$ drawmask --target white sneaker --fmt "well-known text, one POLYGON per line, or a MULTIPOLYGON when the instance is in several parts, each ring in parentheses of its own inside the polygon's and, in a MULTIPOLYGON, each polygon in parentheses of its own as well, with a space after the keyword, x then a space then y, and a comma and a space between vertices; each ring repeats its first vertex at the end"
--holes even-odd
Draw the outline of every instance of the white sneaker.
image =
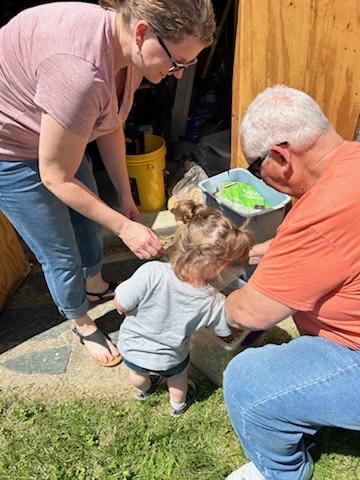
POLYGON ((264 478, 253 463, 249 462, 237 470, 233 472, 228 476, 227 476, 225 480, 264 480, 264 478))
MULTIPOLYGON (((241 468, 233 472, 228 476, 227 476, 225 480, 264 480, 264 478, 253 463, 249 462, 241 467, 241 468)), ((309 454, 309 461, 311 465, 312 469, 307 478, 309 480, 312 478, 313 464, 313 460, 309 454)))

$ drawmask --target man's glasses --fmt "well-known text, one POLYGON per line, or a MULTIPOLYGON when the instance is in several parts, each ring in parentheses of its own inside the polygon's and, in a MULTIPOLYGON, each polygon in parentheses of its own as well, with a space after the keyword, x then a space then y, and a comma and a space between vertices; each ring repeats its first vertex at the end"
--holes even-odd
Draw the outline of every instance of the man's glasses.
POLYGON ((253 175, 257 178, 262 179, 261 174, 261 168, 263 163, 267 158, 269 154, 269 152, 268 152, 262 156, 258 157, 251 165, 249 165, 247 170, 253 175))
POLYGON ((197 63, 197 58, 196 58, 185 64, 177 63, 179 62, 174 61, 171 54, 161 38, 160 37, 156 35, 156 37, 159 43, 163 49, 166 53, 172 65, 168 70, 169 73, 173 73, 180 70, 183 70, 188 67, 197 63))
MULTIPOLYGON (((269 157, 270 152, 266 152, 264 155, 260 156, 250 165, 249 166, 247 170, 258 179, 262 179, 261 172, 262 165, 264 161, 269 157)), ((277 146, 284 146, 289 144, 291 142, 284 142, 277 144, 277 146)))

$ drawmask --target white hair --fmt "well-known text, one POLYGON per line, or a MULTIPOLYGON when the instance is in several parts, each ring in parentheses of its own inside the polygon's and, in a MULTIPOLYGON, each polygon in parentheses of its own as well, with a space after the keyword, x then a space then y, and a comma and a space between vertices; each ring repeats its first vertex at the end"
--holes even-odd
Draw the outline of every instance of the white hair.
POLYGON ((242 147, 246 158, 254 159, 267 153, 272 146, 286 142, 290 143, 293 150, 299 152, 309 149, 324 132, 334 128, 322 112, 318 104, 304 92, 282 85, 276 85, 266 89, 256 97, 249 107, 240 125, 240 132, 242 147))

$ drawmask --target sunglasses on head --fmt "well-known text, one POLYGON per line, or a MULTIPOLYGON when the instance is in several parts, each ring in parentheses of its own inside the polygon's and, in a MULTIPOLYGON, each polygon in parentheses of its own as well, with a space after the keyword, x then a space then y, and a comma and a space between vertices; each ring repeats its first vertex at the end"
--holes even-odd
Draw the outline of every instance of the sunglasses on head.
POLYGON ((182 70, 188 68, 188 67, 197 63, 197 58, 194 59, 186 63, 185 64, 176 62, 173 58, 171 54, 163 41, 159 36, 155 34, 156 37, 159 43, 163 49, 166 53, 172 65, 168 70, 169 73, 171 73, 182 70))
MULTIPOLYGON (((257 178, 262 179, 261 174, 261 170, 263 162, 267 159, 270 153, 270 151, 269 151, 264 154, 264 155, 260 156, 253 162, 248 166, 247 170, 253 175, 257 178)), ((283 142, 281 143, 275 145, 277 146, 282 146, 289 145, 290 142, 283 142)))

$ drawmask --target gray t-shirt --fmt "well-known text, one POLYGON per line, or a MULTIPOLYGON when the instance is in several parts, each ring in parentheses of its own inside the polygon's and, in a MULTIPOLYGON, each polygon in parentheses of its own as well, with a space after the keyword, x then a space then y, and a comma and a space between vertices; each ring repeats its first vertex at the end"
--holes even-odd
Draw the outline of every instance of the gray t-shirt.
POLYGON ((129 312, 120 328, 118 347, 125 359, 137 365, 150 370, 165 370, 181 363, 188 356, 190 344, 190 338, 200 327, 208 327, 220 336, 226 336, 231 333, 225 319, 224 306, 225 296, 212 287, 196 288, 178 279, 175 275, 170 264, 156 261, 146 263, 139 268, 130 279, 120 284, 116 289, 116 298, 123 307, 129 312))

